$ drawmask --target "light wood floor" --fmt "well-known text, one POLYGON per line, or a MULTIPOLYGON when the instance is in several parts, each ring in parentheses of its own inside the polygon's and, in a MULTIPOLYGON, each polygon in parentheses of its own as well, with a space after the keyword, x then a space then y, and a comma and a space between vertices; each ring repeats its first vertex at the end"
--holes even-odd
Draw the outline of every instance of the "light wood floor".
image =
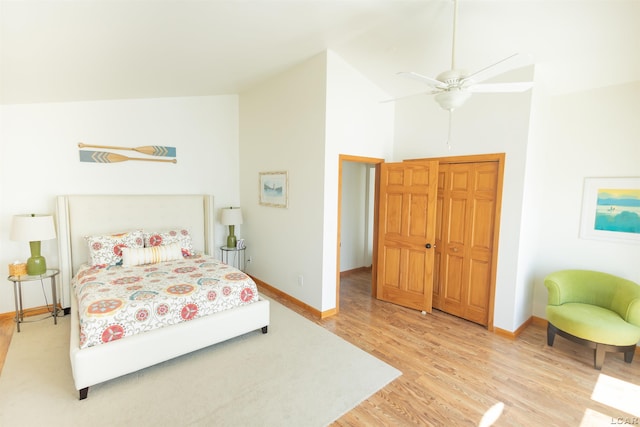
MULTIPOLYGON (((530 326, 514 341, 489 332, 482 327, 438 311, 426 317, 415 311, 372 299, 370 295, 370 274, 363 271, 341 279, 340 314, 320 321, 302 309, 263 289, 264 294, 278 301, 364 350, 402 371, 402 375, 335 422, 333 426, 407 426, 411 425, 436 426, 477 426, 487 410, 497 403, 504 403, 504 409, 495 426, 574 426, 589 425, 640 424, 639 404, 633 406, 637 415, 593 400, 591 396, 600 374, 625 380, 640 388, 640 361, 637 356, 632 364, 625 364, 621 354, 607 354, 602 372, 592 368, 592 350, 557 337, 553 348, 546 347, 546 331, 540 326, 530 326)), ((12 320, 0 321, 0 370, 15 327, 12 320)), ((640 395, 626 392, 625 398, 640 403, 640 395)), ((611 390, 610 395, 620 394, 620 390, 611 390)))
MULTIPOLYGON (((530 325, 515 341, 497 335, 480 326, 435 310, 431 315, 423 316, 418 312, 373 299, 370 295, 370 272, 361 272, 341 279, 340 314, 324 320, 314 319, 302 310, 272 295, 265 293, 355 345, 402 371, 403 375, 385 387, 337 421, 333 426, 406 426, 411 425, 432 426, 477 426, 488 409, 502 401, 505 409, 494 426, 580 426, 584 417, 586 425, 611 425, 612 419, 622 418, 640 425, 640 414, 634 415, 592 400, 591 396, 600 374, 623 379, 640 387, 640 362, 637 355, 632 364, 624 363, 622 354, 607 354, 602 372, 593 369, 593 351, 557 336, 553 348, 546 346, 546 331, 544 327, 530 325)), ((636 394, 634 402, 640 402, 640 395, 636 394)))

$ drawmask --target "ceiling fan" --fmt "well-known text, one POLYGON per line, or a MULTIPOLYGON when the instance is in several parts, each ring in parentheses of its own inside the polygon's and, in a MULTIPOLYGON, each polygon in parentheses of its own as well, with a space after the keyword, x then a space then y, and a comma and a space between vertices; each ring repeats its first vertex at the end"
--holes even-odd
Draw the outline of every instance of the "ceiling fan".
POLYGON ((532 87, 533 82, 491 83, 479 84, 481 82, 523 65, 530 61, 526 55, 514 54, 482 69, 472 73, 456 68, 455 57, 457 23, 458 5, 458 0, 453 0, 454 4, 453 23, 453 36, 451 60, 451 70, 440 73, 435 79, 415 72, 401 72, 397 74, 425 83, 430 87, 429 91, 411 95, 431 94, 440 107, 450 112, 461 106, 470 98, 473 93, 493 93, 524 92, 532 87))

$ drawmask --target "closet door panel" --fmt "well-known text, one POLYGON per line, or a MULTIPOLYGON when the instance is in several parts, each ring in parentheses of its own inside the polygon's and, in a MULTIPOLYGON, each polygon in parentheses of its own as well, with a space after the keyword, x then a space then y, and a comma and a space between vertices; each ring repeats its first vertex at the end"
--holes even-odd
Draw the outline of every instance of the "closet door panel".
POLYGON ((440 166, 438 184, 438 196, 437 225, 438 247, 436 251, 436 284, 434 288, 434 307, 480 324, 487 325, 489 316, 494 230, 498 176, 498 162, 493 162, 444 164, 440 166))

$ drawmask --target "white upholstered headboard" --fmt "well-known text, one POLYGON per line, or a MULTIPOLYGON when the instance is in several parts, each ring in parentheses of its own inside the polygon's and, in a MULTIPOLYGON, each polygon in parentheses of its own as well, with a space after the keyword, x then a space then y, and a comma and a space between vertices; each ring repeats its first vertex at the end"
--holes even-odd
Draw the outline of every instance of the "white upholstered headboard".
POLYGON ((58 240, 60 263, 61 303, 63 307, 70 307, 70 282, 80 265, 88 261, 88 248, 84 236, 100 234, 109 234, 139 229, 145 229, 150 231, 167 229, 177 227, 185 227, 189 229, 193 240, 194 250, 208 254, 214 254, 214 235, 215 223, 213 215, 213 196, 209 195, 65 195, 57 197, 58 240))

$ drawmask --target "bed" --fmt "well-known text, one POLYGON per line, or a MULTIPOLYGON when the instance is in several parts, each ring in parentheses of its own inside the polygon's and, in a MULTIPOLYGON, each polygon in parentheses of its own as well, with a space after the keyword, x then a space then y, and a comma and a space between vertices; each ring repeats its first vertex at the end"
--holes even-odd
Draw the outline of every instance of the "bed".
MULTIPOLYGON (((254 302, 166 326, 97 345, 86 345, 85 339, 80 336, 79 304, 72 286, 73 278, 90 258, 89 247, 84 237, 138 229, 159 230, 179 227, 189 230, 194 251, 213 256, 215 247, 214 232, 215 227, 213 197, 209 195, 66 195, 57 197, 58 238, 60 261, 61 304, 66 308, 70 307, 71 325, 70 358, 75 386, 81 400, 87 399, 89 387, 258 329, 266 334, 269 323, 269 302, 257 294, 254 302)), ((244 274, 236 269, 238 275, 244 274)))

